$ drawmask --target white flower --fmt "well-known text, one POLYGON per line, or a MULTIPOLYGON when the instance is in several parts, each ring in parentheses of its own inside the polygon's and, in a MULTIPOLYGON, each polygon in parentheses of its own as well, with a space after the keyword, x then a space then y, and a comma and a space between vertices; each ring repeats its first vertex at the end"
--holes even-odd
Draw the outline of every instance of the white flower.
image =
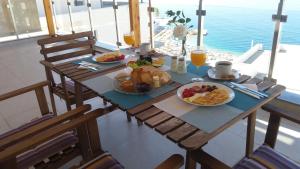
POLYGON ((181 40, 185 38, 183 37, 186 37, 188 33, 188 31, 186 27, 187 26, 182 25, 178 25, 174 28, 173 32, 173 36, 176 38, 180 39, 181 40))

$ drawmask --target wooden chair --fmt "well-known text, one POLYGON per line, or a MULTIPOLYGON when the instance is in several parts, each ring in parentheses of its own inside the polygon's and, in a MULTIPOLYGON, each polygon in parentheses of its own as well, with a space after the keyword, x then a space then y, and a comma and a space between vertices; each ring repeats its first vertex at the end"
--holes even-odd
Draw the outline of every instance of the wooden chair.
MULTIPOLYGON (((294 104, 280 99, 276 99, 262 107, 266 111, 270 112, 270 116, 266 134, 264 144, 254 151, 249 157, 245 157, 232 168, 239 169, 300 169, 300 164, 293 161, 284 155, 274 149, 279 129, 281 119, 284 118, 295 123, 300 124, 300 105, 294 104)), ((206 169, 227 169, 231 168, 218 160, 207 153, 203 151, 193 153, 193 158, 200 162, 201 166, 206 169)))
MULTIPOLYGON (((45 94, 43 87, 51 85, 49 81, 45 81, 39 83, 16 90, 2 95, 0 95, 0 102, 29 92, 35 92, 42 117, 34 119, 30 122, 20 126, 16 128, 6 132, 0 135, 0 156, 8 155, 6 151, 11 146, 17 145, 27 139, 32 140, 33 134, 37 134, 42 131, 46 129, 50 126, 59 122, 61 117, 55 121, 51 120, 57 115, 50 112, 45 94)), ((75 156, 79 154, 79 150, 74 146, 78 141, 78 139, 74 133, 75 132, 65 132, 54 138, 50 141, 39 145, 34 148, 32 147, 23 153, 19 154, 14 157, 9 159, 10 162, 1 167, 3 161, 1 160, 0 168, 11 168, 12 165, 19 168, 24 168, 35 165, 38 166, 46 158, 48 158, 50 162, 56 160, 57 154, 61 155, 65 155, 65 159, 73 158, 75 156)), ((69 118, 75 115, 83 112, 88 110, 82 108, 73 111, 62 117, 69 118)), ((58 166, 62 163, 56 163, 56 166, 58 166)))
MULTIPOLYGON (((70 60, 84 55, 95 55, 96 51, 94 49, 95 40, 94 39, 93 34, 90 30, 89 32, 85 32, 59 36, 55 37, 51 37, 43 39, 38 40, 37 43, 42 47, 40 52, 44 57, 45 61, 55 64, 56 63, 65 62, 70 60)), ((71 105, 75 104, 76 100, 75 99, 75 92, 74 81, 66 80, 65 76, 60 74, 60 82, 56 81, 53 74, 53 65, 49 64, 49 65, 44 64, 47 80, 51 82, 50 89, 50 93, 53 93, 64 100, 65 100, 66 104, 67 110, 71 110, 71 105)), ((97 96, 94 92, 83 87, 83 100, 87 100, 93 98, 97 96)), ((51 98, 53 101, 54 99, 52 96, 51 98)))
MULTIPOLYGON (((85 151, 89 151, 83 147, 87 145, 80 146, 87 142, 82 138, 75 139, 68 142, 69 143, 71 142, 73 146, 66 148, 66 143, 64 146, 62 142, 55 142, 53 145, 53 140, 56 140, 66 133, 72 133, 74 138, 78 138, 74 133, 74 129, 85 126, 89 120, 92 120, 111 111, 112 107, 104 109, 99 109, 91 111, 90 105, 83 105, 83 106, 53 118, 44 121, 40 123, 25 129, 25 130, 15 133, 4 139, 0 140, 1 145, 6 145, 1 149, 0 156, 0 168, 14 169, 19 168, 27 168, 32 165, 37 168, 47 168, 51 169, 60 167, 61 166, 78 155, 83 155, 85 151), (36 152, 35 158, 27 159, 27 163, 23 162, 21 166, 19 158, 20 159, 23 154, 28 154, 28 152, 36 152), (52 143, 50 146, 44 147, 50 143, 52 143), (56 147, 65 148, 60 150, 56 147), (56 148, 56 152, 52 150, 56 148)), ((101 151, 99 156, 95 157, 95 159, 90 161, 82 161, 83 166, 79 168, 92 169, 105 169, 109 168, 118 169, 123 169, 124 167, 108 153, 101 151)), ((173 155, 155 169, 178 169, 183 165, 184 161, 183 157, 180 155, 173 155)))

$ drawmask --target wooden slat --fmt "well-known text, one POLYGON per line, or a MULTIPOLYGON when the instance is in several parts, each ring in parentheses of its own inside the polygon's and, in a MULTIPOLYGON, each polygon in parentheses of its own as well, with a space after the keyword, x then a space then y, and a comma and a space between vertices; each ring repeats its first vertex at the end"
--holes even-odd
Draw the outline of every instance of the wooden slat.
MULTIPOLYGON (((81 71, 83 70, 78 68, 79 65, 76 66, 78 67, 72 67, 74 68, 63 71, 64 74, 68 74, 68 75, 72 73, 79 72, 77 71, 81 71)), ((86 70, 85 68, 84 70, 86 70)))
POLYGON ((266 93, 271 94, 269 95, 279 94, 286 89, 284 86, 281 85, 277 85, 267 90, 266 93))
POLYGON ((37 43, 40 45, 49 44, 59 42, 72 40, 81 38, 86 37, 88 37, 93 36, 93 32, 89 31, 88 32, 84 32, 73 34, 66 35, 62 36, 52 37, 38 40, 37 43))
POLYGON ((163 112, 159 114, 155 116, 154 116, 151 118, 145 121, 146 124, 152 128, 158 125, 171 118, 173 117, 169 114, 165 112, 163 112))
POLYGON ((199 148, 200 147, 201 147, 206 144, 207 140, 206 138, 205 138, 208 134, 203 131, 199 131, 201 130, 198 131, 189 137, 184 140, 180 142, 180 146, 188 150, 194 150, 199 148))
POLYGON ((241 75, 239 79, 235 80, 236 83, 243 83, 251 78, 250 76, 246 75, 241 75))
POLYGON ((252 78, 250 79, 244 83, 251 84, 257 84, 261 82, 262 82, 262 80, 257 78, 252 78))
POLYGON ((95 41, 93 40, 88 40, 84 41, 78 41, 75 43, 71 43, 63 45, 56 46, 52 47, 46 48, 40 51, 41 54, 46 54, 58 52, 71 49, 83 47, 90 47, 90 45, 94 45, 95 43, 95 41))
POLYGON ((32 91, 38 88, 41 88, 50 84, 49 83, 48 81, 42 81, 44 82, 37 83, 23 88, 15 90, 16 91, 9 92, 5 94, 0 95, 0 101, 2 101, 16 96, 32 91))
POLYGON ((87 69, 78 69, 78 71, 70 73, 68 73, 68 76, 73 77, 84 74, 91 72, 93 72, 91 70, 87 69))
POLYGON ((73 66, 76 64, 72 63, 75 61, 70 61, 72 62, 65 62, 57 64, 54 66, 55 68, 60 70, 64 70, 64 68, 68 68, 69 66, 73 66))
POLYGON ((93 53, 93 49, 89 48, 89 49, 82 50, 80 51, 72 52, 60 55, 54 56, 47 58, 47 61, 52 62, 61 61, 59 60, 69 59, 74 57, 78 57, 84 55, 91 54, 93 53))
POLYGON ((174 118, 171 119, 161 124, 156 127, 155 126, 155 130, 164 135, 165 134, 179 127, 185 123, 183 121, 179 119, 174 117, 174 118))
POLYGON ((265 80, 264 81, 258 84, 257 86, 259 91, 263 91, 268 89, 275 85, 275 83, 271 81, 265 80))
POLYGON ((261 107, 266 111, 269 112, 272 114, 274 114, 279 115, 279 116, 294 122, 300 124, 300 105, 298 104, 290 103, 290 102, 279 99, 274 99, 269 103, 261 107))
POLYGON ((152 107, 149 109, 148 109, 141 113, 136 116, 137 119, 143 122, 144 121, 162 112, 161 110, 153 106, 154 107, 152 107))
POLYGON ((56 67, 54 68, 60 72, 63 72, 64 74, 68 74, 68 71, 71 71, 78 68, 80 66, 76 64, 69 64, 64 67, 62 68, 56 68, 56 67))
POLYGON ((178 142, 195 132, 198 129, 186 123, 185 124, 176 129, 169 133, 167 135, 168 138, 177 143, 178 142))

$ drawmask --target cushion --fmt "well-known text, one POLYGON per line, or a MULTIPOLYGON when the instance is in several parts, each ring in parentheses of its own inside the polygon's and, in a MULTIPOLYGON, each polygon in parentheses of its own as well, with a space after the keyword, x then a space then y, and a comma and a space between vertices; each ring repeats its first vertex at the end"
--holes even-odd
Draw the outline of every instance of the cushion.
POLYGON ((47 120, 50 119, 56 115, 52 114, 48 114, 46 115, 45 115, 40 118, 33 119, 33 120, 28 123, 27 123, 16 128, 6 132, 0 135, 0 139, 2 139, 9 136, 19 132, 26 129, 31 127, 42 122, 47 120))
POLYGON ((279 169, 300 169, 300 165, 297 163, 293 161, 284 155, 278 152, 266 145, 261 145, 253 154, 254 156, 259 158, 263 160, 267 163, 272 165, 272 166, 264 164, 261 163, 254 159, 245 158, 240 161, 234 168, 237 169, 266 169, 270 168, 279 169), (265 167, 268 166, 270 167, 265 167))
POLYGON ((17 162, 18 168, 27 168, 34 165, 51 156, 75 144, 78 142, 78 137, 76 137, 73 131, 72 131, 62 134, 55 138, 37 146, 35 148, 25 152, 17 156, 17 162))

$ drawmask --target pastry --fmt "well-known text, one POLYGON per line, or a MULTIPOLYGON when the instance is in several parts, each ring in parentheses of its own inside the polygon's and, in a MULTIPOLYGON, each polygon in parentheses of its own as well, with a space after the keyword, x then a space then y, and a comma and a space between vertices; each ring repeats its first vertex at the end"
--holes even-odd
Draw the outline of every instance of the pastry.
POLYGON ((130 92, 134 92, 135 91, 134 84, 132 80, 126 80, 120 83, 120 88, 124 91, 130 92))

